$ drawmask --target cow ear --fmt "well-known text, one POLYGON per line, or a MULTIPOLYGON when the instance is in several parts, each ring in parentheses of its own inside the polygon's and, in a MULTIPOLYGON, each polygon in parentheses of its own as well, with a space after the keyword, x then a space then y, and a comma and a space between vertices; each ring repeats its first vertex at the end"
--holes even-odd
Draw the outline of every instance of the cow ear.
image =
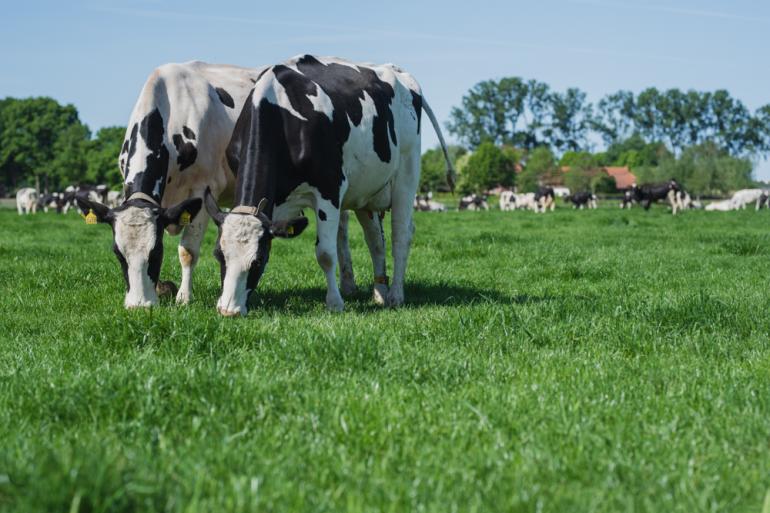
POLYGON ((206 210, 209 215, 217 226, 220 226, 224 220, 226 214, 221 211, 209 187, 207 187, 204 196, 204 202, 206 210))
POLYGON ((88 224, 103 223, 111 224, 113 221, 113 215, 111 210, 107 206, 80 196, 76 196, 76 201, 80 209, 83 216, 88 224))
POLYGON ((279 221, 275 222, 270 225, 270 232, 273 237, 292 238, 301 234, 308 225, 308 219, 305 217, 299 217, 285 221, 279 221))
POLYGON ((175 225, 185 226, 191 222, 199 212, 202 206, 202 200, 199 198, 191 198, 181 202, 175 206, 162 210, 160 217, 164 226, 175 225))

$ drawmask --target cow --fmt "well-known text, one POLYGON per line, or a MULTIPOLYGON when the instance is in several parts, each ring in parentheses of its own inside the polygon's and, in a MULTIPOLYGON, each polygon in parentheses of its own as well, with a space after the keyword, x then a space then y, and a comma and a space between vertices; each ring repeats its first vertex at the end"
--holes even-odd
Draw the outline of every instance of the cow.
POLYGON ((62 213, 64 205, 64 194, 57 192, 45 194, 39 198, 38 203, 38 209, 43 209, 43 211, 47 213, 49 208, 55 209, 57 213, 62 213))
POLYGON ((770 208, 770 191, 764 190, 762 194, 758 200, 757 201, 757 210, 759 210, 764 207, 766 207, 770 208))
POLYGON ((761 189, 743 189, 735 192, 732 197, 731 200, 735 209, 745 209, 749 203, 755 203, 755 210, 761 209, 762 197, 765 192, 761 189))
POLYGON ((469 195, 468 195, 461 198, 458 207, 459 210, 467 210, 472 211, 489 210, 489 206, 487 200, 487 196, 474 193, 469 195))
POLYGON ((734 203, 729 199, 728 200, 716 201, 706 205, 704 210, 709 211, 730 211, 735 209, 734 203))
POLYGON ((508 211, 516 209, 516 196, 514 192, 509 190, 505 190, 500 193, 499 206, 502 211, 508 211))
POLYGON ((35 188, 22 188, 17 191, 16 196, 17 209, 19 215, 30 214, 35 214, 38 207, 38 201, 39 195, 35 188))
POLYGON ((534 197, 536 205, 535 211, 539 213, 545 213, 549 208, 553 212, 555 208, 555 198, 554 189, 551 187, 539 187, 534 197))
POLYGON ((127 287, 124 304, 126 308, 149 307, 158 303, 158 296, 156 291, 163 254, 162 241, 164 230, 173 235, 183 232, 177 249, 183 275, 176 297, 177 304, 188 304, 192 297, 192 274, 199 257, 200 247, 209 217, 201 209, 204 191, 209 189, 216 198, 226 189, 234 187, 235 178, 225 154, 235 123, 249 93, 263 70, 193 61, 181 64, 166 64, 155 69, 148 78, 133 109, 118 160, 119 168, 123 176, 125 200, 120 206, 113 208, 78 194, 76 198, 81 210, 92 215, 91 220, 111 225, 114 239, 114 251, 122 268, 127 287))
POLYGON ((429 193, 425 195, 416 195, 414 205, 415 210, 419 211, 436 212, 442 212, 446 211, 445 205, 439 202, 433 201, 432 197, 432 193, 429 193))
POLYGON ((580 209, 586 208, 597 209, 597 199, 596 195, 591 192, 578 192, 574 194, 569 195, 564 198, 565 202, 570 202, 573 204, 573 208, 580 209))
POLYGON ((256 288, 267 263, 273 238, 295 238, 307 225, 307 219, 299 216, 302 209, 312 209, 317 220, 316 258, 327 280, 326 308, 340 312, 345 306, 336 282, 338 225, 343 211, 354 210, 364 232, 374 266, 374 301, 396 307, 404 303, 404 280, 413 230, 413 203, 420 177, 421 111, 425 111, 439 138, 447 164, 447 180, 452 188, 455 176, 438 123, 424 98, 420 86, 411 75, 392 64, 376 65, 356 63, 340 59, 302 55, 268 68, 257 81, 238 120, 226 153, 238 176, 235 195, 235 208, 228 213, 222 212, 211 194, 206 194, 205 207, 219 229, 215 254, 220 263, 222 289, 216 310, 226 317, 246 314, 248 298, 256 288), (389 290, 386 271, 384 234, 379 214, 391 209, 393 276, 389 290))
POLYGON ((676 193, 682 189, 676 180, 673 178, 667 182, 658 184, 647 184, 640 186, 632 184, 630 191, 634 202, 644 202, 644 209, 648 211, 652 203, 662 200, 666 200, 670 203, 674 215, 676 215, 679 206, 675 200, 675 194, 669 194, 672 192, 676 193))
POLYGON ((571 192, 569 188, 561 186, 554 186, 553 189, 555 197, 560 198, 564 198, 570 196, 571 192))
POLYGON ((620 208, 622 209, 631 208, 635 202, 634 195, 636 185, 635 184, 630 188, 625 190, 621 199, 620 208))
POLYGON ((115 208, 119 206, 122 202, 124 198, 123 197, 123 191, 109 191, 107 194, 106 205, 111 208, 115 208))

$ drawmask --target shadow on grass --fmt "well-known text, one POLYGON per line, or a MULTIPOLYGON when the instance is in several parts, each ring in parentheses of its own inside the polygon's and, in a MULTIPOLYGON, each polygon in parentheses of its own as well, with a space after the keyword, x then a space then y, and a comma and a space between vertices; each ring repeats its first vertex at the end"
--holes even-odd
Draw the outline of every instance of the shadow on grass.
MULTIPOLYGON (((509 296, 494 290, 475 287, 450 284, 418 282, 407 282, 405 289, 405 308, 416 308, 436 306, 458 306, 478 304, 518 305, 542 303, 557 300, 552 296, 537 296, 523 295, 509 296)), ((322 287, 303 287, 299 288, 277 290, 273 289, 257 291, 249 300, 249 310, 299 315, 322 309, 325 301, 326 290, 322 287)), ((350 297, 344 297, 346 311, 364 312, 375 311, 384 308, 375 304, 372 299, 372 284, 358 284, 358 291, 350 297)), ((212 288, 204 294, 209 297, 218 295, 218 291, 212 288)))

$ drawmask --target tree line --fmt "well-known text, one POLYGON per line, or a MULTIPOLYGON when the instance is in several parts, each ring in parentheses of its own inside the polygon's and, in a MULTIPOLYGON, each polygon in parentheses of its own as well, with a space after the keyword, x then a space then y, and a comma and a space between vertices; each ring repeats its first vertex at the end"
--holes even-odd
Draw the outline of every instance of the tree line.
MULTIPOLYGON (((461 144, 452 149, 460 175, 460 187, 463 192, 480 191, 499 185, 516 186, 521 190, 531 190, 561 174, 561 180, 572 189, 589 189, 601 192, 613 192, 614 181, 596 170, 603 166, 629 166, 641 182, 663 180, 673 177, 683 182, 696 194, 720 194, 752 185, 752 159, 765 158, 770 152, 770 104, 753 111, 723 89, 712 92, 646 89, 637 95, 627 90, 605 95, 594 105, 587 101, 587 95, 575 87, 559 93, 540 81, 510 77, 479 82, 464 95, 459 106, 452 108, 447 128, 461 144), (571 172, 563 173, 563 167, 569 167, 571 172)), ((423 190, 441 188, 438 176, 439 154, 430 149, 423 157, 423 190)))
POLYGON ((114 188, 122 182, 117 160, 125 133, 125 127, 105 127, 92 134, 87 125, 80 120, 77 109, 72 104, 62 105, 48 96, 24 99, 8 98, 0 100, 0 182, 6 190, 13 191, 24 186, 38 187, 42 191, 54 191, 61 190, 68 185, 82 183, 107 184, 114 188))

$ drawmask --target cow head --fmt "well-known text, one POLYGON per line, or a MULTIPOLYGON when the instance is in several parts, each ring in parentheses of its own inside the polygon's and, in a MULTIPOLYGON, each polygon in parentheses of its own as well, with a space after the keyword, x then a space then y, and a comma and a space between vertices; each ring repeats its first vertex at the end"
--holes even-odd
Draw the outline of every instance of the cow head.
POLYGON ((112 209, 86 196, 79 196, 75 199, 87 219, 111 225, 113 233, 113 250, 122 268, 127 290, 124 303, 125 308, 149 307, 158 303, 158 297, 156 291, 163 255, 163 232, 166 227, 179 224, 183 214, 188 214, 190 219, 194 218, 201 209, 202 200, 198 198, 188 199, 171 208, 162 208, 155 203, 145 199, 129 199, 120 206, 112 209))
POLYGON ((220 265, 221 295, 217 303, 217 311, 224 316, 246 315, 247 303, 251 294, 256 288, 268 261, 272 238, 294 238, 306 228, 308 222, 305 216, 286 221, 272 221, 257 207, 237 207, 228 213, 222 213, 208 188, 205 196, 205 208, 218 228, 218 234, 214 254, 220 265))

